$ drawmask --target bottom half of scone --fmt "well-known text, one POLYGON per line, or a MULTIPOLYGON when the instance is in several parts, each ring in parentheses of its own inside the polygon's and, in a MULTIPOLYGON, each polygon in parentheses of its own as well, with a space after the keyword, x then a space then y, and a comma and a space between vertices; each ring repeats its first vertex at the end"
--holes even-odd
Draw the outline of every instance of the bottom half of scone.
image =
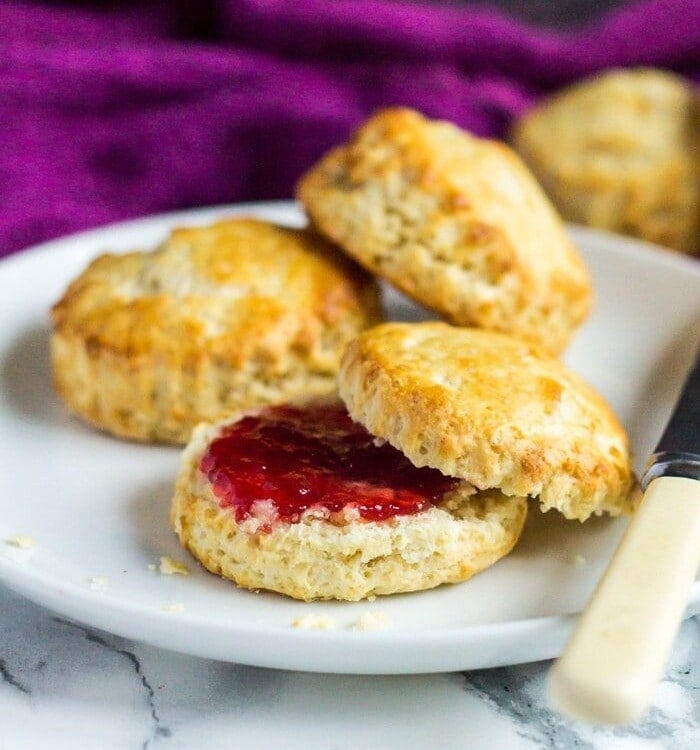
POLYGON ((237 520, 231 509, 221 505, 200 465, 206 428, 199 427, 185 453, 171 510, 171 522, 183 545, 211 572, 233 581, 242 588, 270 590, 301 600, 328 599, 355 601, 371 596, 416 591, 467 579, 495 563, 514 547, 523 528, 528 504, 523 497, 506 497, 496 490, 476 492, 470 484, 460 481, 433 505, 416 513, 374 521, 363 520, 352 514, 335 514, 334 522, 309 514, 294 522, 278 522, 267 526, 253 519, 237 520))
POLYGON ((92 425, 121 437, 144 442, 186 443, 198 422, 215 420, 226 414, 269 404, 281 403, 300 396, 322 396, 334 391, 338 356, 325 355, 317 361, 302 352, 289 351, 275 360, 260 358, 238 363, 219 360, 203 351, 200 356, 187 360, 152 351, 131 355, 120 350, 98 345, 70 332, 54 332, 50 341, 54 386, 69 410, 92 425))

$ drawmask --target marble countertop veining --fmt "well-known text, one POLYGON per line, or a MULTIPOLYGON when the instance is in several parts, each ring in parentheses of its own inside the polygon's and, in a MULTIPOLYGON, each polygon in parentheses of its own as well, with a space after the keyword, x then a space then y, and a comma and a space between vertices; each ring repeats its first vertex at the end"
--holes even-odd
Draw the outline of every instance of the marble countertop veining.
POLYGON ((65 620, 0 587, 0 750, 73 750, 84 748, 150 750, 177 750, 206 747, 258 750, 265 748, 317 750, 378 750, 467 749, 530 750, 534 748, 602 750, 695 750, 700 747, 700 616, 685 622, 649 714, 637 724, 625 729, 599 729, 572 724, 548 709, 543 688, 548 662, 465 673, 386 677, 343 676, 296 673, 228 664, 172 653, 129 641, 65 620))

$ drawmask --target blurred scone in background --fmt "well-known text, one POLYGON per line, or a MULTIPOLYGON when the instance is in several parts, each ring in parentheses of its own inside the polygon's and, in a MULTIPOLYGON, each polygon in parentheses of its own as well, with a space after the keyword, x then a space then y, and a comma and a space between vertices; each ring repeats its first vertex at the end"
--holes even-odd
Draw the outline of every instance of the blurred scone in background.
POLYGON ((684 252, 697 253, 700 228, 698 150, 698 95, 689 82, 678 76, 656 69, 639 68, 631 70, 612 70, 583 81, 545 100, 516 123, 513 132, 513 144, 532 169, 564 217, 571 221, 634 236, 684 252))

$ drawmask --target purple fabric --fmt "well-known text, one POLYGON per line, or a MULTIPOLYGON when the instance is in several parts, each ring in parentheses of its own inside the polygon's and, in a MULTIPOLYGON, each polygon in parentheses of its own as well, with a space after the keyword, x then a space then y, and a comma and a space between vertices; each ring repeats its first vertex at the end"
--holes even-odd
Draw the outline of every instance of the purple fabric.
POLYGON ((608 66, 650 64, 671 68, 696 79, 700 70, 700 3, 696 0, 648 0, 625 7, 586 29, 566 33, 537 29, 491 10, 382 0, 222 0, 208 4, 208 17, 198 15, 191 2, 172 0, 161 5, 145 3, 101 11, 4 1, 0 6, 0 256, 58 234, 132 216, 213 203, 292 196, 294 180, 321 154, 377 106, 404 104, 456 122, 478 134, 502 136, 512 116, 524 110, 538 95, 608 66))

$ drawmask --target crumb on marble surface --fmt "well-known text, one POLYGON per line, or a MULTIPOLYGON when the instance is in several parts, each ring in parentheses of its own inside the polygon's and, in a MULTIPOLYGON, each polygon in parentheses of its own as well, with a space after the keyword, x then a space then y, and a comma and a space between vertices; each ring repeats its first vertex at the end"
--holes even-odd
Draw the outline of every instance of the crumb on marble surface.
POLYGON ((384 612, 378 611, 367 611, 362 614, 355 623, 351 629, 361 631, 378 631, 388 629, 390 625, 390 619, 384 612))
POLYGON ((188 568, 185 564, 174 559, 168 556, 160 556, 159 571, 162 575, 180 575, 187 576, 190 572, 188 568))
POLYGON ((33 537, 21 534, 15 534, 6 540, 7 544, 14 547, 25 550, 35 548, 36 543, 33 537))
POLYGON ((307 630, 330 630, 335 629, 336 625, 335 620, 329 616, 321 614, 309 614, 297 618, 292 622, 292 626, 295 628, 307 630))

